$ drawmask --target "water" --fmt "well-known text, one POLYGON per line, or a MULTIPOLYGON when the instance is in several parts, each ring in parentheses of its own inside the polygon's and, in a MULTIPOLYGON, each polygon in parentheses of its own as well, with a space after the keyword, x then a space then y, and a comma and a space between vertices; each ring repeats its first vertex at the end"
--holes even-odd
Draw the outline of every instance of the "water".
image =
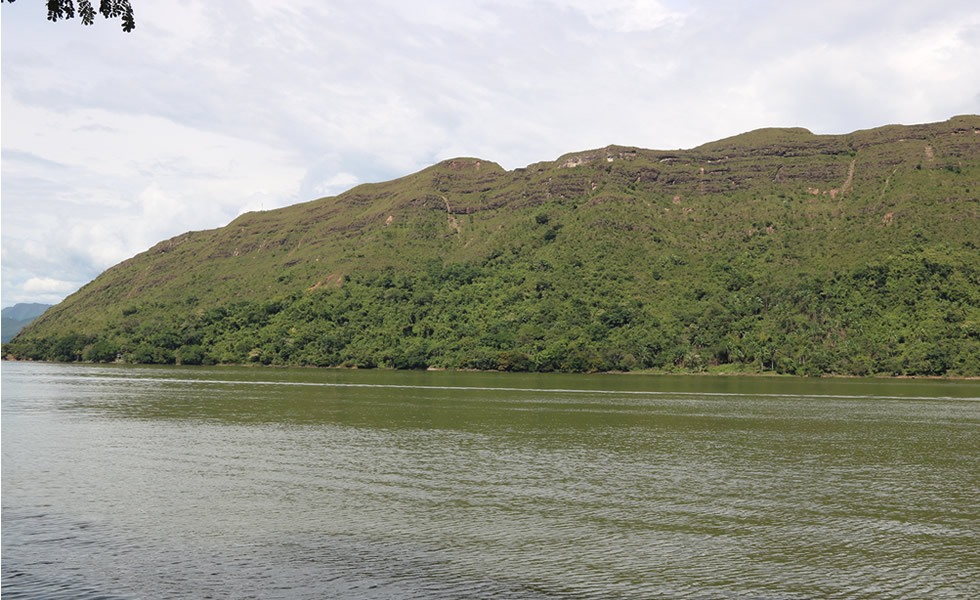
POLYGON ((5 598, 351 598, 362 599, 751 598, 980 598, 980 383, 966 382, 336 371, 311 369, 169 368, 3 363, 2 368, 2 591, 5 598))

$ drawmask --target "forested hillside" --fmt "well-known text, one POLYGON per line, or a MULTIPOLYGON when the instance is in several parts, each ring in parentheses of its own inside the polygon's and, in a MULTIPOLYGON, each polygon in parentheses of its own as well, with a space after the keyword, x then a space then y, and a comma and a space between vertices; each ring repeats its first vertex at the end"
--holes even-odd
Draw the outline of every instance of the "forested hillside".
POLYGON ((802 129, 765 129, 678 152, 610 146, 507 172, 492 162, 468 158, 452 159, 396 181, 360 186, 344 194, 278 210, 245 214, 221 229, 182 234, 112 268, 49 311, 3 348, 12 358, 198 364, 228 363, 411 368, 435 367, 550 371, 651 370, 977 376, 980 364, 980 116, 967 116, 936 124, 886 127, 844 135, 819 136, 802 129))

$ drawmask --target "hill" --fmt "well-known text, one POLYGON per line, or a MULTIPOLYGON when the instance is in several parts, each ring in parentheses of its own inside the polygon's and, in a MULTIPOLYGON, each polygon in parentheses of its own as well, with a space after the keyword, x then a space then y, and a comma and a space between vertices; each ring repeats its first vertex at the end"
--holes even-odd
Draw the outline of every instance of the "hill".
POLYGON ((393 181, 359 186, 341 195, 270 211, 243 214, 224 228, 180 234, 108 270, 29 326, 3 350, 8 357, 63 360, 126 360, 134 362, 237 363, 590 371, 636 369, 759 372, 936 375, 980 375, 980 116, 960 116, 941 123, 885 127, 842 135, 815 135, 804 129, 762 129, 687 150, 663 151, 611 145, 510 171, 484 159, 456 158, 393 181))
POLYGON ((52 305, 36 303, 19 303, 13 306, 5 308, 0 311, 0 337, 3 343, 10 341, 17 333, 46 311, 52 305))

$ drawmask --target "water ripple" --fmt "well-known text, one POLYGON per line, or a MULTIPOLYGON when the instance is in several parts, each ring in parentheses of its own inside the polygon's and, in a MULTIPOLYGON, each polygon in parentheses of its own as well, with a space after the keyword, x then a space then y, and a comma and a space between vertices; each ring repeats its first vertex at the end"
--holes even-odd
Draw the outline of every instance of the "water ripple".
POLYGON ((893 400, 891 394, 839 395, 644 393, 474 385, 288 385, 273 381, 196 380, 183 370, 126 380, 124 371, 46 369, 42 382, 11 378, 5 365, 3 396, 3 590, 4 598, 130 598, 583 599, 715 599, 904 598, 965 599, 979 597, 980 469, 977 459, 980 406, 971 400, 893 400))

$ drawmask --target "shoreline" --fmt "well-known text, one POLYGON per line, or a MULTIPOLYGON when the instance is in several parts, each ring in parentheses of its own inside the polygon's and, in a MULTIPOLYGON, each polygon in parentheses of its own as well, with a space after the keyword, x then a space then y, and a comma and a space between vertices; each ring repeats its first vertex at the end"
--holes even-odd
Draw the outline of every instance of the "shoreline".
POLYGON ((2 356, 0 362, 13 362, 59 364, 116 365, 168 367, 186 367, 190 368, 205 367, 268 368, 279 369, 317 369, 363 371, 379 371, 485 373, 542 374, 632 376, 682 376, 701 377, 708 376, 741 378, 768 377, 807 380, 833 379, 878 380, 970 381, 980 381, 980 376, 930 375, 895 375, 875 374, 863 376, 831 373, 809 376, 770 372, 707 371, 655 371, 651 370, 621 371, 570 372, 558 371, 517 371, 443 368, 439 367, 428 367, 424 369, 398 369, 391 367, 381 367, 363 368, 349 366, 282 365, 247 363, 217 363, 209 365, 197 364, 179 364, 127 363, 122 361, 106 362, 78 361, 66 362, 12 358, 8 356, 2 356))

